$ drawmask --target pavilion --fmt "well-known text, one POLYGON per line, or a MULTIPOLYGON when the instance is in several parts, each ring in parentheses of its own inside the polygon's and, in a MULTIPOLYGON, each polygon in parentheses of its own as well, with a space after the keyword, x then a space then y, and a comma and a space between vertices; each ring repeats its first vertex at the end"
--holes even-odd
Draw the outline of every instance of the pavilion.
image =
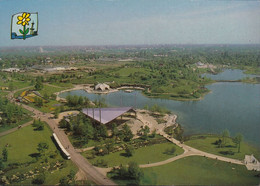
POLYGON ((117 107, 115 108, 86 108, 82 109, 82 113, 86 115, 90 118, 102 124, 107 124, 112 121, 116 119, 117 117, 121 116, 122 119, 122 115, 127 112, 134 112, 136 115, 136 113, 133 108, 134 107, 117 107))

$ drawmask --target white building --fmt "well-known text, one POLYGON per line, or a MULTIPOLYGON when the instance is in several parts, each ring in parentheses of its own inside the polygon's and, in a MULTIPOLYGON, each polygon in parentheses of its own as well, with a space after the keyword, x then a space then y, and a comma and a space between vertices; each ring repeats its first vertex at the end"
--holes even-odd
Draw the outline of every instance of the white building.
POLYGON ((8 69, 4 69, 1 71, 6 72, 20 72, 20 69, 18 68, 6 68, 8 69))
POLYGON ((252 155, 245 155, 244 163, 245 163, 248 170, 253 170, 260 171, 260 164, 258 160, 252 155))
POLYGON ((104 83, 100 83, 95 86, 95 90, 103 91, 108 90, 110 89, 109 85, 108 85, 104 83))

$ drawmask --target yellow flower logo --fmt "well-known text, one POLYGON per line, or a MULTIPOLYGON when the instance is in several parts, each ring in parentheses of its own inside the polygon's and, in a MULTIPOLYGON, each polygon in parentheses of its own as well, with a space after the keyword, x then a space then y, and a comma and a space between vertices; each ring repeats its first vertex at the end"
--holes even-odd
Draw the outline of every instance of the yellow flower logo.
POLYGON ((30 24, 28 23, 31 19, 29 18, 31 14, 29 13, 24 12, 22 15, 23 16, 18 16, 17 18, 18 20, 17 25, 21 25, 23 26, 23 30, 21 29, 19 29, 19 32, 23 35, 23 39, 25 39, 27 34, 29 33, 29 28, 25 28, 27 27, 25 26, 30 24))
POLYGON ((18 21, 17 23, 18 25, 21 24, 24 26, 27 24, 28 25, 30 24, 28 22, 32 19, 28 18, 30 17, 30 13, 27 13, 25 12, 21 15, 23 16, 19 16, 17 17, 18 21))

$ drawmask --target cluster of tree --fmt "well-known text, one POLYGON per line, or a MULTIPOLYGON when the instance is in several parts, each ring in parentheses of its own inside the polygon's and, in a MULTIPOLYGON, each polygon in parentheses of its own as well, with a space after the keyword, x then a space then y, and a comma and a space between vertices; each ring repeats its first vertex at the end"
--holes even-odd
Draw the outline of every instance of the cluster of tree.
POLYGON ((38 131, 43 130, 44 130, 44 124, 46 123, 42 122, 39 118, 39 120, 34 120, 32 126, 35 127, 34 130, 40 130, 38 131))
POLYGON ((4 147, 2 151, 2 161, 7 162, 8 158, 8 152, 6 147, 4 147))
POLYGON ((142 170, 141 170, 136 162, 130 162, 129 161, 128 166, 119 165, 121 166, 118 168, 114 168, 112 171, 112 172, 115 176, 112 177, 115 179, 128 180, 132 180, 134 185, 139 185, 140 182, 144 175, 142 170))
POLYGON ((150 128, 146 125, 145 127, 141 126, 141 128, 138 132, 141 136, 141 138, 146 140, 148 137, 149 132, 150 134, 150 128))
POLYGON ((46 58, 50 58, 53 63, 58 64, 68 64, 72 61, 85 62, 92 60, 98 60, 110 59, 111 61, 117 58, 119 59, 126 58, 136 58, 140 61, 147 59, 150 61, 160 61, 159 65, 164 63, 165 59, 169 59, 177 63, 192 64, 198 62, 198 61, 215 63, 220 64, 238 64, 259 66, 260 57, 259 50, 259 45, 228 45, 222 46, 218 45, 212 46, 192 45, 194 46, 186 45, 181 45, 177 46, 169 45, 164 45, 160 46, 147 46, 143 49, 144 46, 124 47, 97 48, 88 52, 86 52, 85 48, 61 48, 55 47, 49 48, 45 47, 43 51, 52 51, 49 53, 39 53, 38 49, 34 48, 26 49, 26 53, 23 49, 17 49, 10 51, 1 48, 1 56, 0 67, 5 68, 16 66, 22 68, 31 67, 35 65, 47 65, 48 61, 46 58))
POLYGON ((164 153, 169 155, 173 155, 175 153, 176 149, 176 147, 172 146, 174 147, 168 148, 166 149, 164 153))
POLYGON ((107 133, 107 129, 105 125, 95 124, 97 125, 93 124, 92 123, 84 114, 79 114, 76 116, 65 119, 62 119, 59 124, 59 127, 64 128, 66 128, 67 131, 71 131, 72 132, 74 136, 78 138, 82 144, 87 143, 89 139, 97 140, 99 141, 106 138, 108 134, 107 133))
POLYGON ((74 170, 70 170, 69 174, 66 176, 64 176, 60 179, 59 184, 59 185, 64 186, 71 185, 75 185, 75 178, 76 172, 74 170))
MULTIPOLYGON (((58 127, 65 128, 68 132, 72 132, 74 137, 78 140, 76 145, 78 146, 82 146, 84 144, 88 143, 89 139, 99 141, 104 140, 108 138, 108 130, 106 126, 107 125, 100 124, 90 120, 83 114, 81 113, 76 116, 68 117, 65 119, 63 118, 60 122, 58 127)), ((111 130, 113 134, 109 137, 112 138, 126 142, 128 142, 133 138, 133 134, 129 126, 125 124, 120 131, 115 124, 112 124, 111 130)), ((102 147, 103 154, 107 152, 109 153, 109 150, 105 149, 107 148, 109 149, 108 145, 109 147, 110 141, 107 145, 102 147)), ((114 141, 110 143, 114 144, 114 141)))
POLYGON ((0 97, 0 112, 1 110, 0 116, 2 119, 0 121, 3 125, 15 123, 20 121, 26 117, 27 116, 23 110, 21 106, 15 105, 14 103, 10 103, 8 99, 0 97))
POLYGON ((182 127, 181 128, 181 124, 180 126, 179 123, 177 127, 169 126, 171 127, 167 127, 163 130, 169 135, 170 135, 178 140, 182 142, 184 140, 184 136, 183 135, 184 131, 182 127))
POLYGON ((34 89, 38 91, 43 89, 43 82, 44 80, 42 76, 37 76, 36 78, 36 82, 34 88, 36 88, 34 89))
POLYGON ((45 180, 45 175, 43 174, 41 174, 39 175, 34 178, 33 177, 32 184, 36 184, 39 185, 44 184, 45 180))
POLYGON ((70 107, 76 107, 89 106, 90 102, 88 98, 86 97, 79 96, 75 95, 74 96, 70 95, 69 95, 67 96, 66 97, 67 105, 70 107))
POLYGON ((230 134, 228 130, 226 129, 222 132, 221 137, 221 138, 214 143, 217 145, 219 146, 217 147, 225 147, 226 145, 229 141, 229 139, 233 139, 232 140, 232 142, 236 144, 236 146, 238 149, 238 154, 240 151, 241 142, 243 141, 243 135, 240 133, 236 134, 236 136, 232 138, 230 137, 230 134))

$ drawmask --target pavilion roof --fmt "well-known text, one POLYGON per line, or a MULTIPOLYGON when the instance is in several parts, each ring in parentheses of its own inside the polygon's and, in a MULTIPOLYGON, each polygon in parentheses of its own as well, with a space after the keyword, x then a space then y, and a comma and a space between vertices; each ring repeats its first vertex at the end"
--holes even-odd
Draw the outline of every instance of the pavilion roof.
POLYGON ((119 107, 115 108, 86 108, 82 109, 82 112, 89 117, 99 122, 100 122, 100 115, 101 117, 101 122, 102 124, 106 124, 120 116, 125 113, 132 109, 132 107, 119 107), (93 116, 93 110, 94 112, 94 119, 93 116))

